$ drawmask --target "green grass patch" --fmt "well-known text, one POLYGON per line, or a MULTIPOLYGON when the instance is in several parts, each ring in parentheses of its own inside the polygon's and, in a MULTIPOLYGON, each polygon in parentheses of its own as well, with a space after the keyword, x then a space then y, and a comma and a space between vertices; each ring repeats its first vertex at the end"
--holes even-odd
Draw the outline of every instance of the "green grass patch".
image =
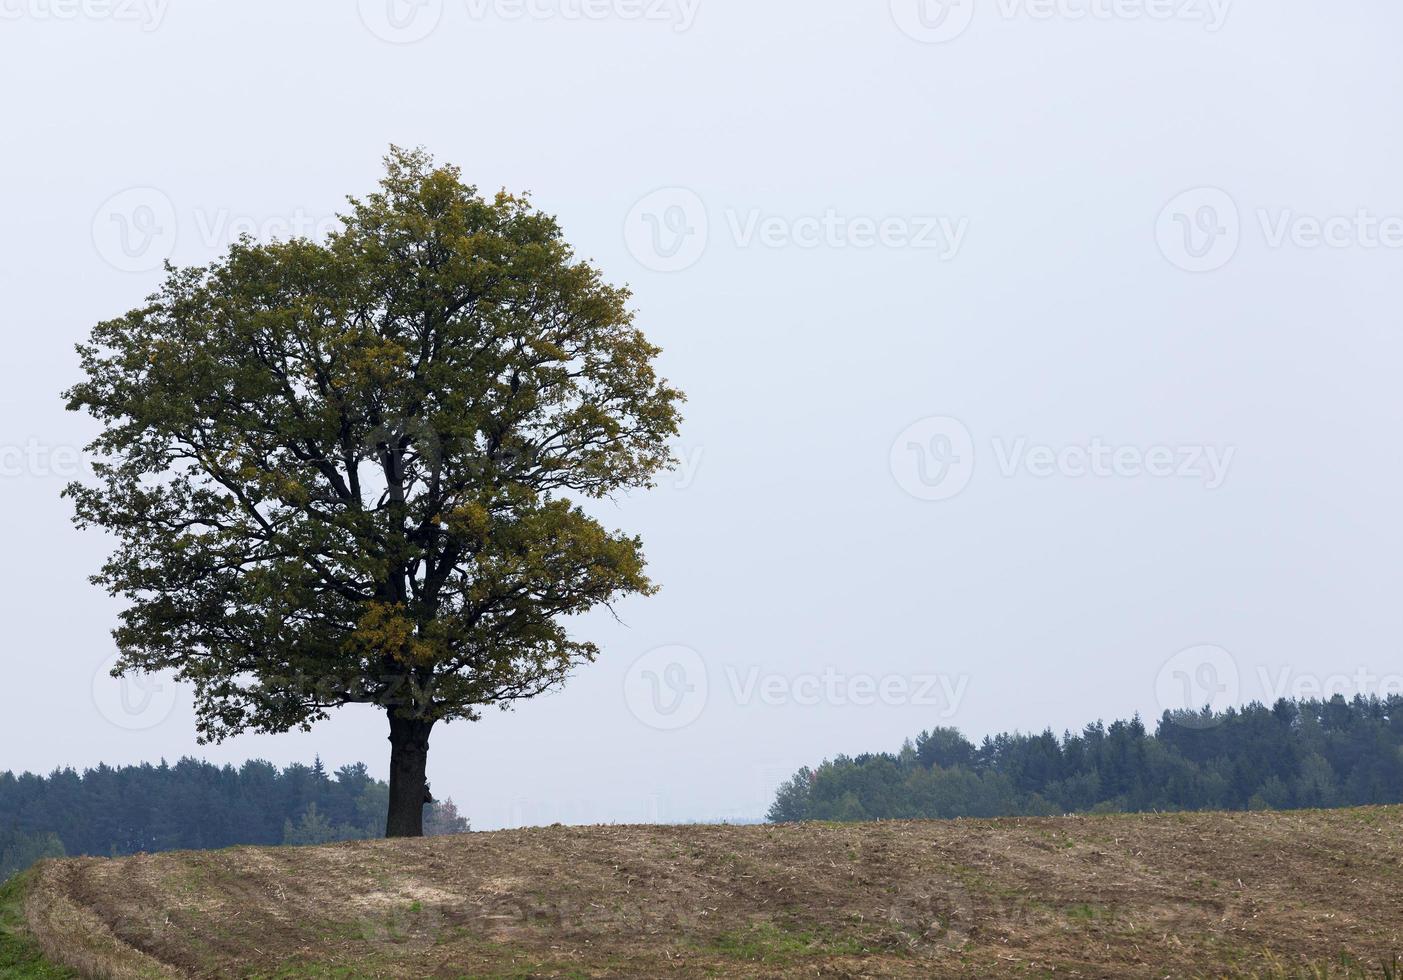
POLYGON ((23 899, 28 880, 28 875, 19 875, 0 886, 0 980, 68 980, 76 975, 45 961, 38 947, 24 932, 23 899))
POLYGON ((1066 912, 1067 918, 1074 922, 1089 924, 1103 917, 1104 912, 1093 905, 1085 903, 1080 903, 1067 907, 1066 912))
POLYGON ((813 956, 860 956, 872 951, 867 945, 852 937, 841 937, 801 930, 786 930, 772 922, 762 922, 745 929, 726 933, 706 945, 703 951, 733 959, 766 964, 782 964, 813 956))

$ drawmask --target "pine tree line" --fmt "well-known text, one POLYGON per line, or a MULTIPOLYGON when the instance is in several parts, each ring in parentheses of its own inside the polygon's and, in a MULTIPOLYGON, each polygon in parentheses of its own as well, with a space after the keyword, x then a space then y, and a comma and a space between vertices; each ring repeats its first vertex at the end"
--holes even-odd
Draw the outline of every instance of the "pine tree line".
MULTIPOLYGON (((317 844, 384 837, 388 785, 371 777, 365 764, 346 765, 329 774, 319 759, 311 766, 296 764, 280 769, 266 761, 250 761, 237 768, 186 758, 174 764, 58 770, 47 776, 0 772, 0 881, 43 858, 66 855, 117 856, 175 850, 203 850, 239 845, 317 844)), ((468 825, 450 801, 429 805, 425 813, 426 834, 466 833, 468 825)))
POLYGON ((1058 815, 1063 813, 1322 808, 1403 803, 1403 697, 1346 699, 1339 695, 1330 700, 1279 701, 1270 708, 1258 703, 1224 712, 1165 712, 1152 735, 1139 719, 1087 725, 1081 733, 1001 734, 974 745, 955 729, 940 727, 907 741, 900 752, 841 756, 812 769, 805 768, 781 786, 767 816, 774 822, 1058 815))

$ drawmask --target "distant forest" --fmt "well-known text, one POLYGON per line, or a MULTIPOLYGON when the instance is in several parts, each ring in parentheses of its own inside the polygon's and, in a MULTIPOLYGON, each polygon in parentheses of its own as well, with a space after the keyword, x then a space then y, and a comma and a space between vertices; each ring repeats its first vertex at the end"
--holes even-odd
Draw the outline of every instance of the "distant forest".
MULTIPOLYGON (((103 765, 80 773, 68 768, 44 776, 0 772, 0 882, 46 856, 123 856, 143 852, 213 849, 237 845, 299 845, 384 837, 388 784, 370 777, 364 764, 347 765, 329 774, 318 759, 312 766, 293 765, 281 770, 264 760, 223 767, 188 758, 177 763, 114 768, 103 765)), ((470 828, 451 800, 427 806, 424 831, 432 835, 468 832, 470 828)))
POLYGON ((900 752, 840 757, 800 772, 781 786, 767 816, 771 822, 921 819, 1163 811, 1326 808, 1403 802, 1403 697, 1346 699, 1338 696, 1330 700, 1279 701, 1269 708, 1257 702, 1239 710, 1165 713, 1152 736, 1140 719, 1088 725, 1080 733, 1000 734, 976 746, 952 728, 936 728, 906 742, 900 752))

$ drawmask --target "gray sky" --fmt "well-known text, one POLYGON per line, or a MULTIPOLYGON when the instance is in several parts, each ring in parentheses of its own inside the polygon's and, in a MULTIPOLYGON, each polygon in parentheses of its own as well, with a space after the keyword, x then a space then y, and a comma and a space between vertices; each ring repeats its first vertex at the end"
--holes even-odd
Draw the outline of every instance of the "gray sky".
POLYGON ((152 290, 159 261, 205 262, 237 236, 319 232, 347 194, 370 190, 388 144, 423 144, 485 190, 528 189, 611 279, 633 284, 642 327, 665 349, 664 372, 690 394, 678 475, 603 512, 644 536, 661 594, 579 624, 606 652, 562 693, 435 734, 429 775, 482 829, 516 824, 760 816, 780 779, 833 753, 888 749, 936 723, 984 734, 1291 694, 1400 691, 1398 379, 1403 251, 1401 7, 1385 0, 980 0, 970 3, 708 0, 490 0, 195 3, 191 0, 0 0, 3 382, 0 386, 0 610, 4 616, 0 770, 177 758, 366 761, 383 776, 388 753, 382 716, 348 709, 313 732, 196 747, 188 695, 167 685, 123 687, 103 674, 117 605, 87 583, 108 542, 72 529, 59 494, 93 428, 57 397, 77 376, 72 344, 152 290))

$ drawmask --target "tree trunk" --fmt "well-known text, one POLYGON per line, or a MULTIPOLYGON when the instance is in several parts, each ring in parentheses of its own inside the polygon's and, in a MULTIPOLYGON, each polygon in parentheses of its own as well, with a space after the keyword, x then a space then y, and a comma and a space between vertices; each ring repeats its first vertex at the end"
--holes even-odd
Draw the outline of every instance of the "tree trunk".
POLYGON ((423 837, 423 812, 425 804, 433 802, 426 777, 426 767, 432 721, 396 717, 395 708, 389 711, 390 723, 391 759, 389 785, 389 806, 386 835, 390 838, 423 837))

